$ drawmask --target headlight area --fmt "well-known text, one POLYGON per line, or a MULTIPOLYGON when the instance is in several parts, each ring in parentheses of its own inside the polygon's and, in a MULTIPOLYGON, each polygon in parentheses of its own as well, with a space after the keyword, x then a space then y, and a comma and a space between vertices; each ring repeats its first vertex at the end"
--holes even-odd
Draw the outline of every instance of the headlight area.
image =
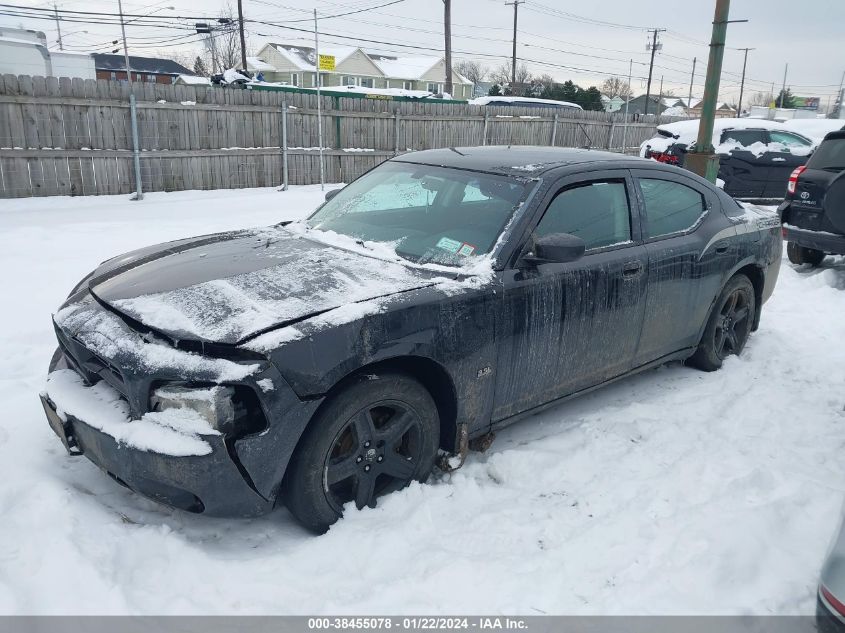
POLYGON ((251 388, 243 385, 200 385, 181 383, 165 383, 154 387, 150 395, 150 411, 159 412, 175 409, 188 409, 193 411, 206 421, 210 427, 227 437, 233 439, 260 432, 267 428, 267 421, 257 396, 251 388))

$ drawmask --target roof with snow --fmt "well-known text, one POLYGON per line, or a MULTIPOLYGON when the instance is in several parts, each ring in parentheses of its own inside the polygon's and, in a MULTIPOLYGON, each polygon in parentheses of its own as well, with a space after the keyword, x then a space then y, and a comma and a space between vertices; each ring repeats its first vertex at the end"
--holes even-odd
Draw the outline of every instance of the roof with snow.
MULTIPOLYGON (((195 75, 191 70, 172 60, 160 58, 129 56, 130 69, 137 72, 167 75, 195 75)), ((107 71, 125 71, 125 60, 124 55, 92 53, 90 57, 94 58, 95 69, 107 71)))
POLYGON ((247 65, 249 70, 262 71, 274 71, 275 67, 265 61, 265 60, 258 57, 247 57, 247 65))
MULTIPOLYGON (((316 62, 316 52, 313 47, 299 44, 287 44, 271 43, 270 45, 293 64, 302 70, 314 70, 316 62)), ((335 64, 341 63, 359 49, 356 47, 320 47, 320 55, 331 55, 335 57, 335 64)))
POLYGON ((432 56, 415 56, 401 57, 377 54, 367 54, 386 76, 391 77, 411 80, 419 79, 436 65, 440 62, 441 58, 432 56))

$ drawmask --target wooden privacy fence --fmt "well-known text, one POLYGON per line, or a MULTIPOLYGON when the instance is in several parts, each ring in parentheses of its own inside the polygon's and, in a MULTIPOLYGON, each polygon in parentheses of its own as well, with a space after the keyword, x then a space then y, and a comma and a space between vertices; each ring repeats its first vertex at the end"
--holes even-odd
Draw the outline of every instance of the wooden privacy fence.
MULTIPOLYGON (((317 96, 312 94, 135 83, 142 190, 163 191, 311 184, 319 182, 317 96)), ((0 76, 0 197, 119 194, 135 191, 128 85, 119 82, 6 75, 0 76)), ((621 114, 575 111, 555 114, 544 108, 470 105, 432 102, 408 102, 338 97, 321 97, 325 177, 327 182, 347 182, 386 159, 403 152, 434 148, 490 144, 547 145, 629 151, 654 134, 658 119, 651 116, 625 124, 621 114)))

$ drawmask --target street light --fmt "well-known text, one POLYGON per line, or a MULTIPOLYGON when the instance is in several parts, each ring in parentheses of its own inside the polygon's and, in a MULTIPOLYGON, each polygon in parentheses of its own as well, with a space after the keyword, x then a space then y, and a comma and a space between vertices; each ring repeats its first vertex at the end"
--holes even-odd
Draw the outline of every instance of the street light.
MULTIPOLYGON (((126 36, 124 16, 122 6, 122 0, 118 0, 119 13, 120 17, 127 80, 130 92, 130 112, 132 136, 133 140, 133 157, 136 186, 136 193, 135 200, 141 200, 143 196, 141 180, 140 155, 137 120, 136 102, 131 74, 131 69, 128 52, 128 46, 126 36)), ((163 7, 146 14, 150 15, 160 10, 167 9, 174 10, 174 7, 163 7)), ((147 16, 140 16, 129 22, 130 23, 136 20, 147 16)))

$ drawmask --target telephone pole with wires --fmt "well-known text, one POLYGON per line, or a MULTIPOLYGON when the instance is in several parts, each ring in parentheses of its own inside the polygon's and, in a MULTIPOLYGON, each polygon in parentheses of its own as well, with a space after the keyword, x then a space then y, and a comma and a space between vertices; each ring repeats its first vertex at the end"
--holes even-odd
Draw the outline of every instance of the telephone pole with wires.
POLYGON ((693 59, 693 63, 691 76, 688 96, 687 109, 687 114, 689 114, 689 111, 692 107, 692 99, 695 71, 697 59, 695 56, 693 59))
POLYGON ((53 6, 56 25, 57 31, 57 40, 58 46, 60 51, 63 50, 63 45, 59 14, 58 15, 58 10, 57 3, 54 3, 53 6))
POLYGON ((238 8, 239 30, 241 53, 241 58, 243 70, 247 72, 246 46, 245 42, 244 23, 242 0, 238 0, 237 4, 238 8))
POLYGON ((744 58, 740 91, 736 117, 739 118, 742 112, 742 105, 744 90, 744 85, 746 74, 747 61, 748 57, 748 52, 751 50, 756 50, 753 48, 743 48, 744 54, 744 58))
POLYGON ((518 6, 526 1, 524 0, 513 0, 510 2, 505 2, 505 6, 513 6, 514 10, 513 33, 512 64, 512 73, 511 80, 513 84, 516 84, 517 60, 517 36, 518 14, 518 6))
POLYGON ((450 95, 453 95, 452 59, 451 44, 451 0, 443 0, 444 4, 444 26, 445 48, 445 75, 444 91, 450 95))
POLYGON ((653 38, 651 43, 647 45, 647 49, 650 48, 651 54, 648 77, 647 84, 647 90, 644 108, 644 114, 647 115, 649 110, 650 92, 652 80, 654 63, 656 51, 662 48, 662 44, 658 42, 658 34, 667 30, 655 28, 650 30, 653 34, 653 38))

